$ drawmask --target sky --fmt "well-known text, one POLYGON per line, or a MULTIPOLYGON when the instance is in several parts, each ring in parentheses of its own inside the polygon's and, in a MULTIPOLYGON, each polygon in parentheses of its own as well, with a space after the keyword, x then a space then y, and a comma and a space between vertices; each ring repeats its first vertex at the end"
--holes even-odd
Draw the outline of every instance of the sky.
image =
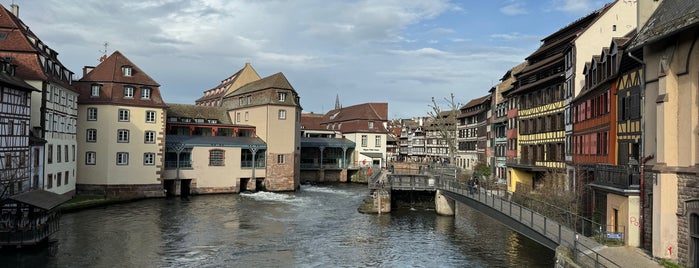
POLYGON ((540 46, 540 40, 610 1, 580 0, 340 0, 125 0, 114 1, 94 0, 2 0, 3 7, 9 9, 12 1, 20 6, 20 17, 43 42, 59 53, 58 59, 75 74, 75 79, 82 77, 82 66, 96 66, 108 42, 107 54, 118 50, 161 85, 160 90, 165 102, 190 104, 249 62, 262 78, 282 71, 299 95, 303 112, 324 113, 333 108, 338 96, 342 107, 371 102, 388 102, 390 119, 427 116, 434 96, 439 106, 448 107, 446 100, 453 93, 457 104, 462 105, 473 99, 484 96, 510 68, 520 63, 540 46))

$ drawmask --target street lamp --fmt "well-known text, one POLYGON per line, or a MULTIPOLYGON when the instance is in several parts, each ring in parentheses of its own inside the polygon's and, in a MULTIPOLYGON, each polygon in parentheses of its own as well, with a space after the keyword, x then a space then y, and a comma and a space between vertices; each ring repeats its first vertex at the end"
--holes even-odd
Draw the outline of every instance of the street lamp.
POLYGON ((181 152, 185 150, 185 144, 181 142, 173 142, 175 143, 171 143, 167 144, 167 146, 171 151, 175 151, 176 155, 176 176, 175 180, 179 180, 180 166, 180 156, 181 152))
POLYGON ((249 144, 248 146, 248 150, 251 152, 252 156, 252 181, 254 182, 256 181, 255 174, 255 170, 256 166, 255 162, 256 154, 259 149, 262 146, 259 144, 249 144))

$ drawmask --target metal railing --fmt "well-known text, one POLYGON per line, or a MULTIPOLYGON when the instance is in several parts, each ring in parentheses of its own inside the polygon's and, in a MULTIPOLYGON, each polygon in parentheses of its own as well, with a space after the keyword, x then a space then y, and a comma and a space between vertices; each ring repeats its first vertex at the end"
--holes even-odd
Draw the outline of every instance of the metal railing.
POLYGON ((591 267, 621 267, 617 264, 591 249, 602 245, 587 237, 582 236, 574 230, 560 224, 555 220, 541 214, 528 208, 524 205, 509 201, 504 198, 505 193, 488 189, 480 186, 476 189, 470 187, 464 182, 460 182, 453 179, 449 179, 442 178, 436 180, 436 188, 451 192, 476 201, 489 207, 515 220, 525 226, 549 239, 559 245, 565 246, 573 250, 576 260, 584 261, 587 265, 591 260, 592 264, 591 267))

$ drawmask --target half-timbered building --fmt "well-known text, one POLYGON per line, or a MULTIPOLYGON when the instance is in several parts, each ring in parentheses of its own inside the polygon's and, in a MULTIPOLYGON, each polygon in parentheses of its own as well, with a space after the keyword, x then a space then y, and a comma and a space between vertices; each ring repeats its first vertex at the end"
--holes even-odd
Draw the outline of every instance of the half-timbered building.
POLYGON ((460 112, 457 116, 457 129, 458 133, 457 138, 457 165, 462 168, 471 169, 479 162, 486 164, 486 150, 488 118, 487 118, 490 107, 490 95, 486 95, 472 100, 460 108, 460 112))
POLYGON ((72 195, 75 189, 76 167, 76 150, 77 110, 78 94, 72 85, 73 73, 58 60, 58 53, 38 38, 18 16, 19 10, 18 6, 14 5, 11 12, 4 8, 0 8, 0 33, 2 45, 0 49, 0 56, 10 61, 16 65, 16 76, 38 90, 32 93, 31 102, 32 111, 29 129, 41 139, 46 140, 36 144, 44 148, 36 154, 44 156, 36 166, 43 169, 32 173, 44 177, 32 180, 43 182, 42 188, 54 193, 72 195))
POLYGON ((11 62, 0 59, 0 200, 13 195, 38 187, 31 179, 31 170, 34 166, 30 160, 30 140, 31 96, 32 92, 37 90, 15 76, 15 67, 11 62))

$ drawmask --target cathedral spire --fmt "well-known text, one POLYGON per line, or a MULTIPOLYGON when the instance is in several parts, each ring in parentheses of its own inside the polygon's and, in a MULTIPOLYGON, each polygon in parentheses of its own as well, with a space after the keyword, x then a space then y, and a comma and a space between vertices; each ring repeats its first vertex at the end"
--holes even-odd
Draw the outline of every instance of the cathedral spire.
POLYGON ((336 95, 335 105, 335 109, 340 109, 342 108, 339 100, 339 95, 336 95))

